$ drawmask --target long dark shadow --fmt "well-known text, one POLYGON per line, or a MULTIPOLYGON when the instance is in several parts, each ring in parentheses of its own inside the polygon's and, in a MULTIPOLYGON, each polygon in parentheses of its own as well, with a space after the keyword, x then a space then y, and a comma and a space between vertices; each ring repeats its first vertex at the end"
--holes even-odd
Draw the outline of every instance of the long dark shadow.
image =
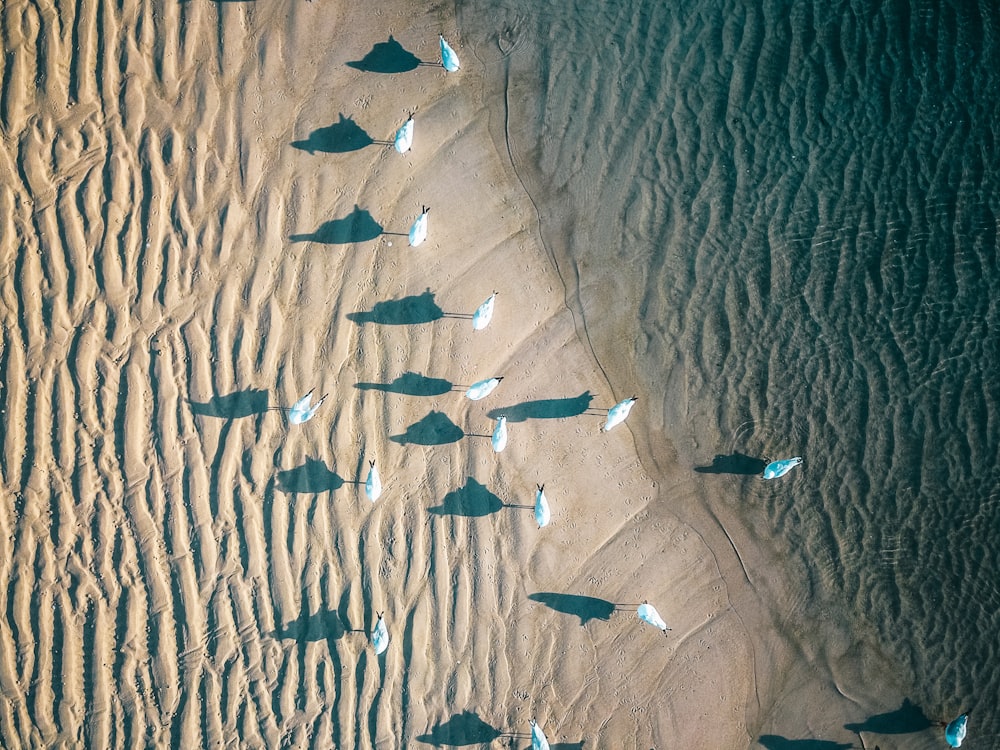
POLYGON ((360 382, 355 384, 355 388, 362 390, 374 390, 405 395, 420 396, 430 396, 441 395, 452 390, 453 384, 448 380, 437 378, 432 378, 413 372, 407 372, 388 383, 372 383, 360 382))
POLYGON ((715 455, 712 465, 695 467, 695 472, 714 474, 758 475, 763 473, 766 463, 763 459, 757 458, 734 452, 729 455, 715 455))
POLYGON ((352 213, 343 218, 329 221, 324 223, 314 232, 310 234, 292 234, 289 239, 293 242, 315 242, 325 244, 349 244, 373 240, 383 234, 383 228, 372 216, 367 210, 362 210, 355 204, 352 213))
POLYGON ((490 743, 503 735, 501 731, 482 720, 477 713, 467 710, 459 714, 455 714, 445 722, 435 725, 428 733, 417 737, 417 741, 432 745, 458 747, 490 743))
MULTIPOLYGON (((306 151, 311 154, 318 152, 327 153, 346 153, 362 149, 377 142, 351 118, 346 117, 340 112, 338 122, 328 126, 313 131, 306 140, 293 141, 291 145, 298 149, 306 151)), ((381 144, 388 144, 388 141, 380 141, 381 144)))
POLYGON ((768 750, 851 750, 854 744, 847 744, 824 740, 808 739, 789 739, 775 735, 763 735, 758 738, 758 742, 768 750))
POLYGON ((578 416, 586 412, 590 406, 593 396, 588 390, 575 397, 537 400, 524 402, 509 406, 496 408, 489 411, 488 416, 493 419, 503 416, 507 417, 509 422, 521 422, 531 419, 554 419, 578 416))
POLYGON ((350 632, 358 632, 346 625, 337 611, 329 610, 319 612, 309 615, 303 612, 299 618, 277 629, 271 633, 272 637, 279 640, 291 640, 299 643, 337 640, 350 632))
POLYGON ((376 43, 373 47, 361 60, 346 62, 348 66, 362 71, 387 74, 407 72, 416 69, 421 63, 420 59, 406 49, 390 34, 388 41, 376 43))
POLYGON ((490 491, 483 485, 470 476, 464 486, 449 493, 443 499, 441 505, 428 508, 428 512, 435 515, 447 515, 469 517, 483 517, 497 512, 504 506, 500 498, 490 491))
POLYGON ((616 609, 616 605, 612 602, 600 598, 583 595, 569 594, 550 592, 537 592, 529 595, 529 599, 539 602, 558 612, 579 617, 581 626, 586 624, 591 620, 597 619, 605 621, 609 620, 616 609))
POLYGON ((390 440, 399 444, 432 445, 441 445, 456 442, 464 437, 464 431, 456 425, 442 412, 432 411, 419 421, 408 426, 404 434, 390 436, 390 440))
POLYGON ((372 323, 383 325, 413 325, 431 322, 442 318, 444 314, 434 299, 435 294, 428 289, 423 293, 392 300, 384 300, 376 303, 370 311, 360 311, 346 314, 347 319, 359 324, 372 323))
POLYGON ((262 414, 268 410, 268 395, 267 391, 256 389, 248 389, 223 396, 215 396, 203 403, 191 401, 189 403, 193 414, 226 419, 233 419, 262 414))
POLYGON ((308 457, 303 465, 289 470, 277 472, 277 488, 281 491, 287 493, 302 493, 313 494, 338 490, 345 482, 339 475, 328 469, 323 461, 308 457))
POLYGON ((919 732, 929 728, 935 724, 924 713, 922 709, 908 699, 905 699, 897 710, 871 716, 863 722, 845 724, 844 728, 855 733, 867 732, 879 734, 902 734, 919 732))

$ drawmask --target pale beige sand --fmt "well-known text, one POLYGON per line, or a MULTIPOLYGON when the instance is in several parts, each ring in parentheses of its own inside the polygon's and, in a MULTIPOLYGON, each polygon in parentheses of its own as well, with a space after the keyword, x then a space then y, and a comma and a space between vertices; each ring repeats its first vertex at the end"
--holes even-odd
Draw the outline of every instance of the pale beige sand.
POLYGON ((689 471, 639 465, 635 438, 644 420, 641 401, 627 426, 602 436, 599 410, 630 394, 627 363, 603 362, 609 383, 579 338, 561 283, 539 239, 537 217, 500 148, 504 110, 472 50, 463 47, 448 4, 312 2, 81 2, 7 2, 3 9, 0 288, 3 435, 0 585, 0 745, 19 747, 415 747, 480 739, 494 747, 527 746, 528 718, 537 716, 556 747, 734 748, 754 745, 779 697, 760 677, 788 661, 720 525, 706 537, 676 515, 698 501, 689 471), (493 325, 476 334, 465 316, 403 326, 360 321, 380 302, 430 291, 443 312, 467 315, 495 289, 500 292, 493 325), (389 140, 410 109, 417 110, 414 152, 404 157, 377 143, 347 153, 311 152, 291 145, 347 116, 377 141, 389 140), (442 30, 466 63, 458 76, 431 65, 389 76, 348 67, 390 35, 423 60, 435 61, 442 30), (594 410, 575 417, 512 421, 508 449, 498 457, 490 451, 491 409, 588 393, 594 410), (389 383, 409 371, 460 385, 501 373, 506 379, 486 401, 471 403, 458 391, 410 396, 356 385, 389 383), (539 531, 529 509, 504 507, 477 518, 430 511, 487 491, 508 505, 529 504, 540 481, 552 502, 553 524, 539 531), (357 205, 387 232, 354 244, 304 241, 325 223, 348 216, 357 205), (606 619, 582 620, 545 604, 540 594, 585 595, 624 606, 606 619), (407 444, 401 436, 434 411, 466 434, 441 445, 407 444), (278 410, 313 388, 330 396, 311 423, 290 427, 278 410), (645 598, 656 604, 673 629, 667 638, 637 621, 633 608, 645 598), (403 236, 424 203, 431 206, 429 240, 414 251, 403 236), (377 459, 387 490, 374 508, 363 496, 367 460, 377 459), (393 639, 385 657, 375 658, 366 634, 383 610, 393 639), (470 711, 498 735, 459 720, 470 711))

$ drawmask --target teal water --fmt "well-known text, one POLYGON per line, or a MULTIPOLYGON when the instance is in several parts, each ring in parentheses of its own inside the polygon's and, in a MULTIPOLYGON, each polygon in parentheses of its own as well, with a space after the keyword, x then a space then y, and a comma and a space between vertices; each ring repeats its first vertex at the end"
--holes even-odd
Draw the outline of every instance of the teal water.
MULTIPOLYGON (((782 558, 800 611, 842 623, 850 633, 875 633, 874 645, 891 668, 884 678, 935 721, 973 708, 968 747, 993 747, 1000 736, 998 632, 1000 624, 1000 396, 998 220, 1000 193, 997 143, 1000 109, 1000 10, 992 3, 839 3, 623 2, 474 2, 458 9, 465 43, 504 80, 507 148, 540 216, 542 236, 566 283, 567 298, 598 361, 629 382, 612 383, 617 397, 640 393, 651 436, 665 435, 661 457, 654 438, 643 461, 676 460, 706 486, 705 497, 737 514, 750 536, 782 558), (780 491, 747 475, 762 458, 805 456, 780 491)), ((882 725, 902 743, 917 722, 882 725)), ((808 642, 809 629, 792 624, 787 637, 808 642)))

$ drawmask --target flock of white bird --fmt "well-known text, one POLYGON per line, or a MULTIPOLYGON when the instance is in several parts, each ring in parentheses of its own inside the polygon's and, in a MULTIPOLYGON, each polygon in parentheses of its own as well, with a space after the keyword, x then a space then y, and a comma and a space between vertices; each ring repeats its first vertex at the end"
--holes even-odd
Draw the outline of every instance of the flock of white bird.
MULTIPOLYGON (((325 394, 314 403, 312 390, 288 408, 288 421, 296 426, 312 419, 326 398, 325 394)), ((621 401, 609 410, 602 431, 607 432, 625 421, 638 398, 634 396, 621 401)), ((484 330, 492 320, 497 294, 495 290, 476 310, 472 317, 473 330, 484 330)), ((371 636, 371 642, 376 655, 381 655, 389 647, 390 637, 383 613, 379 612, 371 636)), ((427 239, 429 206, 422 206, 420 214, 412 225, 408 234, 410 246, 417 247, 427 239)), ((394 148, 402 155, 412 148, 415 126, 413 113, 398 130, 393 141, 394 148)), ((547 526, 551 520, 551 510, 542 484, 538 484, 535 496, 534 517, 539 529, 547 526)), ((497 388, 504 377, 496 376, 475 382, 465 392, 466 398, 475 401, 485 398, 497 388)), ((373 504, 382 495, 383 485, 375 461, 371 459, 365 483, 365 494, 373 504)), ((653 605, 645 602, 636 609, 638 618, 665 633, 670 629, 653 605)), ((497 419, 491 439, 492 448, 497 454, 504 450, 508 441, 507 416, 500 415, 497 419)), ((802 461, 801 456, 770 463, 765 470, 764 479, 770 479, 782 476, 802 461)), ((457 72, 460 67, 459 57, 444 38, 440 36, 441 62, 447 72, 457 72)), ((530 722, 533 750, 549 750, 549 744, 540 726, 533 718, 530 722)))

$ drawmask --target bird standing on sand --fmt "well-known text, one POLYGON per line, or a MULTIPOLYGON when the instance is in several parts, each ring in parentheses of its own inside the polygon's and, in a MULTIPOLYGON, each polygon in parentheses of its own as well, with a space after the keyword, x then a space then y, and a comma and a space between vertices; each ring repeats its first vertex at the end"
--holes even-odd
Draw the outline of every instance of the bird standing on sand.
POLYGON ((534 516, 539 529, 549 524, 551 517, 550 507, 544 492, 544 485, 536 485, 537 487, 534 509, 534 516))
POLYGON ((452 48, 445 40, 443 35, 439 36, 442 64, 446 71, 451 72, 455 72, 459 70, 460 66, 459 58, 452 48))
POLYGON ((532 750, 550 750, 550 746, 542 730, 533 718, 529 720, 531 730, 532 746, 532 750))
POLYGON ((606 422, 601 431, 607 432, 625 420, 634 404, 638 398, 634 396, 620 402, 610 409, 607 416, 606 422))
POLYGON ((382 486, 381 479, 374 460, 370 460, 370 467, 366 478, 365 489, 366 494, 370 501, 374 503, 378 499, 382 492, 382 486))
POLYGON ((492 295, 479 306, 473 315, 472 322, 474 330, 481 330, 486 328, 492 319, 497 292, 495 290, 492 295))
POLYGON ((945 726, 945 738, 951 748, 955 748, 960 747, 967 734, 967 725, 968 717, 970 712, 968 711, 960 715, 945 726))
POLYGON ((656 609, 646 601, 637 608, 637 614, 639 619, 661 630, 666 635, 669 628, 656 609))
POLYGON ((311 419, 326 398, 325 394, 314 404, 310 406, 313 389, 295 403, 289 410, 288 417, 290 423, 295 424, 301 424, 311 419))
POLYGON ((383 617, 383 613, 379 612, 377 616, 377 621, 373 630, 371 639, 376 655, 381 655, 388 647, 390 639, 383 617))
POLYGON ((429 207, 422 206, 422 211, 413 224, 409 232, 409 242, 410 246, 415 247, 423 243, 427 236, 428 226, 428 217, 429 207))
POLYGON ((414 126, 413 114, 411 113, 407 121, 400 127, 395 136, 394 141, 394 147, 400 154, 404 154, 409 151, 412 145, 414 126))
POLYGON ((498 417, 496 425, 492 435, 491 441, 494 452, 498 453, 503 451, 506 446, 508 437, 507 424, 507 420, 506 416, 502 415, 498 417))
POLYGON ((467 390, 465 396, 471 400, 479 400, 490 394, 499 384, 503 377, 501 376, 482 380, 472 384, 467 390))

